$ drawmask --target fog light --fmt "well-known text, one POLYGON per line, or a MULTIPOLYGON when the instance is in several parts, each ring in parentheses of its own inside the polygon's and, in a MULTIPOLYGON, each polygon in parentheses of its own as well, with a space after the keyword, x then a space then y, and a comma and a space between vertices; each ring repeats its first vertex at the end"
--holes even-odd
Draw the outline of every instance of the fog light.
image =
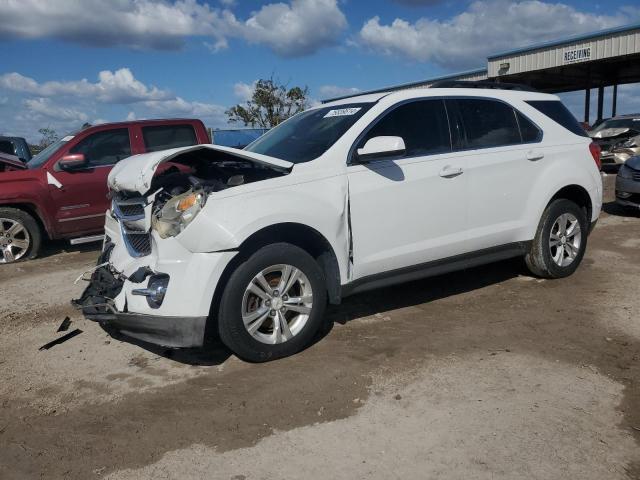
POLYGON ((616 191, 616 195, 617 197, 625 199, 631 197, 632 193, 626 192, 616 191))
POLYGON ((158 274, 156 275, 152 275, 149 279, 147 288, 132 290, 132 294, 135 295, 145 296, 150 307, 156 309, 162 305, 168 285, 169 280, 169 276, 165 274, 158 274))

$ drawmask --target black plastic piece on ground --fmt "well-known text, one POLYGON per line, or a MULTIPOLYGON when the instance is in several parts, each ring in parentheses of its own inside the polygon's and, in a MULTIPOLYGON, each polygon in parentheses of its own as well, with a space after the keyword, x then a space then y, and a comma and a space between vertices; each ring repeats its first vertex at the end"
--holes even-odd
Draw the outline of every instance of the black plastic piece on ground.
POLYGON ((66 316, 60 325, 57 330, 57 332, 67 331, 71 323, 70 317, 66 316))
POLYGON ((48 343, 40 347, 39 350, 47 350, 51 348, 56 345, 63 343, 80 334, 84 332, 80 329, 76 329, 48 343))

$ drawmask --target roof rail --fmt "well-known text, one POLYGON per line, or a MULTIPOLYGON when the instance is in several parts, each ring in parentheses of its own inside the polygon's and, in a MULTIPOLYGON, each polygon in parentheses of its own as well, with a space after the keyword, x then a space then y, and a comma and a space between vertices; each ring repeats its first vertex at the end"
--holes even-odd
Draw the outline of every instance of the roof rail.
POLYGON ((467 88, 511 90, 535 92, 539 91, 525 84, 508 83, 496 82, 484 80, 480 81, 447 80, 444 80, 433 83, 429 88, 467 88))

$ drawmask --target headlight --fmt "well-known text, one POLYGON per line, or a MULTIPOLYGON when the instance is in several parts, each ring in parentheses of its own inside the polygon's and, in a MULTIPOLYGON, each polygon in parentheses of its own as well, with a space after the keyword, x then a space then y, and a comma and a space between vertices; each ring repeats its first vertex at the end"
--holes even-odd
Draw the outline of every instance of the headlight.
POLYGON ((166 238, 175 236, 182 232, 201 210, 205 203, 206 197, 205 192, 200 190, 195 192, 190 191, 172 198, 163 206, 159 213, 153 215, 152 220, 152 227, 157 231, 161 238, 166 238))
POLYGON ((623 164, 619 169, 618 174, 619 177, 627 179, 632 179, 632 171, 630 168, 623 164))

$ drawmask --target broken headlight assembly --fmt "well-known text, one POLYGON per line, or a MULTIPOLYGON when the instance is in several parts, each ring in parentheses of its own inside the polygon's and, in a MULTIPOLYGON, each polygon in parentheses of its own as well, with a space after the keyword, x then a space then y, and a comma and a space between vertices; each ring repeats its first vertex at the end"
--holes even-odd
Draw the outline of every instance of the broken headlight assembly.
POLYGON ((206 195, 204 190, 189 191, 172 197, 163 204, 158 205, 154 210, 152 217, 152 228, 157 231, 162 239, 175 236, 182 232, 194 219, 204 206, 206 199, 206 195))

